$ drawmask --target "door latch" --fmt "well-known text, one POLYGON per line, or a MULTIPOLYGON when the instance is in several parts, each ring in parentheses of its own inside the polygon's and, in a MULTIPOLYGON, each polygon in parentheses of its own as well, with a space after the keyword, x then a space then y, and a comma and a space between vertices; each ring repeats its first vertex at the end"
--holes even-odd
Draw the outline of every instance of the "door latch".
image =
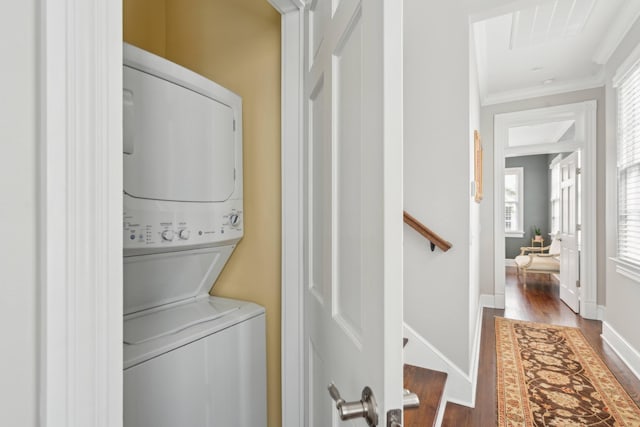
POLYGON ((401 421, 402 411, 399 409, 392 409, 387 412, 387 427, 402 427, 401 421))
POLYGON ((362 399, 359 401, 347 402, 341 398, 340 394, 336 386, 332 382, 328 387, 329 394, 336 403, 336 407, 340 416, 341 420, 347 420, 357 418, 365 418, 369 426, 373 427, 378 425, 377 405, 372 391, 368 386, 363 388, 362 395, 362 399))

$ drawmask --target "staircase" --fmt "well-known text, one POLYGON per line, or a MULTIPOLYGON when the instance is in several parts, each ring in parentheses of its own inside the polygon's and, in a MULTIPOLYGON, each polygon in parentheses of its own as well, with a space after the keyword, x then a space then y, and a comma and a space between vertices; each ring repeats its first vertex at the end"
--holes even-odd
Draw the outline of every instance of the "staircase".
MULTIPOLYGON (((410 365, 404 364, 404 389, 416 394, 419 400, 419 407, 405 407, 403 427, 432 427, 437 425, 439 413, 444 413, 443 399, 447 377, 446 373, 410 365)), ((431 230, 410 214, 404 210, 403 215, 404 222, 415 230, 429 241, 432 252, 437 247, 446 253, 453 245, 431 230)), ((403 348, 407 345, 408 339, 403 338, 403 348)), ((405 405, 407 405, 407 396, 405 396, 405 405)))
MULTIPOLYGON (((443 411, 442 405, 447 375, 446 373, 423 368, 406 364, 404 366, 404 388, 407 389, 418 396, 420 403, 417 408, 405 408, 404 413, 404 427, 431 427, 435 426, 439 411, 443 411)), ((405 338, 403 343, 405 346, 408 340, 405 338)))

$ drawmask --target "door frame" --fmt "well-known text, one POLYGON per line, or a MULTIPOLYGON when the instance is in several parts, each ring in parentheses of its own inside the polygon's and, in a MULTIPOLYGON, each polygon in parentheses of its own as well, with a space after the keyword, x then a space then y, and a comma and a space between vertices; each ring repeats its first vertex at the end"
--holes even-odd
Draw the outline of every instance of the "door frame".
POLYGON ((303 291, 303 256, 304 252, 303 231, 303 185, 304 179, 303 142, 303 121, 304 113, 303 104, 304 14, 305 0, 268 0, 271 5, 282 14, 281 25, 281 207, 281 360, 281 393, 282 427, 304 426, 304 359, 303 336, 304 332, 303 291))
MULTIPOLYGON (((59 0, 36 0, 38 8, 38 95, 41 107, 39 120, 38 235, 39 256, 38 269, 40 299, 39 320, 39 424, 47 427, 122 426, 122 151, 122 2, 59 0)), ((303 54, 301 9, 305 2, 301 0, 267 0, 282 16, 282 209, 283 232, 282 251, 282 392, 283 426, 297 426, 304 417, 300 394, 304 392, 301 376, 301 307, 299 250, 301 246, 301 156, 299 144, 302 130, 301 78, 303 54)))
POLYGON ((597 295, 597 230, 596 199, 597 195, 596 176, 596 121, 597 101, 591 100, 582 102, 508 113, 496 114, 494 120, 495 138, 494 155, 494 301, 497 308, 505 308, 505 270, 504 193, 504 163, 506 157, 551 153, 572 152, 580 149, 583 154, 581 165, 583 171, 580 175, 582 192, 581 197, 582 225, 582 258, 585 262, 580 262, 581 289, 580 294, 580 316, 593 320, 598 318, 597 295), (576 134, 579 135, 578 124, 582 124, 584 131, 583 138, 578 138, 570 141, 519 147, 508 147, 508 129, 512 127, 533 124, 551 120, 569 118, 576 119, 576 134))
POLYGON ((40 105, 38 153, 40 167, 38 179, 39 317, 40 327, 38 332, 39 360, 38 384, 39 394, 39 424, 47 427, 120 426, 122 422, 122 95, 122 2, 58 0, 38 0, 38 81, 36 85, 40 105))

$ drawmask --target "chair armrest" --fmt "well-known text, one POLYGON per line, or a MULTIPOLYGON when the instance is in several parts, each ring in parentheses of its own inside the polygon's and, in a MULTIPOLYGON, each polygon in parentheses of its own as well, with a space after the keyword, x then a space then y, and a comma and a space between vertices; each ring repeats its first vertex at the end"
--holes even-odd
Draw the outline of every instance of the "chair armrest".
POLYGON ((550 246, 540 247, 520 247, 521 252, 520 255, 527 255, 527 252, 533 252, 538 254, 542 254, 546 251, 548 252, 551 246, 549 245, 550 246))
POLYGON ((530 254, 528 255, 529 259, 529 260, 527 264, 521 265, 519 267, 524 269, 529 268, 532 264, 535 256, 537 256, 538 255, 530 254))
POLYGON ((532 247, 520 247, 521 253, 520 251, 520 256, 527 255, 526 252, 534 251, 532 247))

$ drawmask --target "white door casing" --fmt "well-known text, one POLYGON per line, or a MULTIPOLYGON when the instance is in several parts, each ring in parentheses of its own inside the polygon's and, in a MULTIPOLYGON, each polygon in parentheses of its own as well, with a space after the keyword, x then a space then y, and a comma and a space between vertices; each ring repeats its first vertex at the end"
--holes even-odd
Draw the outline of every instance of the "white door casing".
MULTIPOLYGON (((69 206, 59 191, 69 175, 78 184, 91 182, 93 176, 101 186, 109 186, 109 193, 100 193, 99 200, 77 199, 73 207, 75 216, 87 219, 93 216, 88 208, 97 202, 96 211, 105 213, 97 219, 110 225, 104 229, 107 235, 119 239, 122 234, 109 231, 121 226, 120 204, 122 167, 118 162, 121 157, 121 148, 116 142, 121 131, 121 84, 121 61, 122 5, 117 3, 89 3, 79 10, 70 0, 54 0, 41 8, 42 37, 41 54, 42 62, 43 126, 42 147, 47 147, 47 154, 42 155, 43 175, 48 187, 42 190, 42 225, 44 243, 42 261, 43 303, 42 322, 48 326, 42 330, 41 395, 41 419, 43 426, 73 425, 90 413, 110 426, 122 425, 121 353, 115 345, 107 344, 111 351, 106 353, 99 347, 81 347, 78 360, 96 360, 98 387, 87 382, 66 387, 84 374, 85 365, 73 364, 67 350, 73 348, 75 335, 62 339, 69 324, 69 310, 64 301, 74 300, 79 306, 91 307, 96 301, 103 304, 97 311, 104 316, 94 325, 95 312, 88 309, 74 316, 74 324, 84 324, 106 343, 121 343, 122 302, 121 287, 121 244, 111 238, 96 241, 93 235, 59 227, 59 220, 68 216, 69 206), (64 270, 68 254, 82 253, 82 249, 93 244, 112 261, 107 270, 109 287, 102 287, 100 282, 91 282, 91 289, 109 290, 108 299, 96 299, 90 292, 76 293, 67 288, 64 270), (74 86, 65 94, 65 82, 76 82, 78 71, 99 72, 103 78, 96 86, 109 94, 89 100, 107 104, 113 118, 106 127, 87 119, 95 108, 67 110, 74 96, 81 100, 89 86, 74 86), (76 141, 65 137, 66 129, 76 129, 80 124, 87 124, 90 133, 110 136, 109 155, 95 158, 88 150, 79 161, 67 163, 75 151, 67 148, 76 141), (74 55, 74 51, 90 42, 95 48, 86 51, 100 59, 74 55), (61 393, 63 389, 72 390, 74 396, 83 396, 83 405, 75 405, 69 394, 61 393), (105 68, 102 58, 106 53, 109 65, 105 68), (82 167, 83 163, 97 165, 93 168, 82 167), (98 389, 106 393, 93 394, 98 389)), ((294 380, 302 374, 302 335, 295 326, 302 323, 302 296, 297 290, 303 274, 299 261, 302 244, 302 157, 299 146, 302 134, 301 80, 296 78, 302 74, 302 54, 305 48, 300 44, 303 24, 298 8, 303 6, 303 0, 268 0, 282 15, 282 61, 283 225, 283 272, 283 378, 288 378, 283 383, 283 425, 298 426, 302 420, 303 382, 294 380)), ((385 80, 400 86, 385 85, 387 105, 401 112, 402 102, 390 101, 401 96, 401 73, 385 72, 385 80)), ((387 1, 385 14, 386 32, 394 30, 394 40, 401 40, 401 5, 391 5, 387 1)), ((396 137, 401 133, 401 115, 395 121, 385 120, 385 135, 396 137)), ((401 45, 392 45, 385 39, 387 57, 395 56, 396 63, 402 64, 401 45)), ((402 150, 391 148, 384 159, 397 162, 402 158, 402 150)), ((87 276, 107 278, 103 271, 90 266, 82 272, 87 276)), ((399 230, 385 230, 385 236, 402 236, 399 230)), ((401 292, 388 297, 402 299, 401 292)), ((396 250, 388 244, 384 250, 396 250)), ((385 273, 393 276, 392 268, 385 273)))
MULTIPOLYGON (((40 65, 39 94, 41 102, 40 183, 40 279, 41 283, 39 396, 40 422, 43 426, 105 425, 116 427, 122 424, 122 288, 122 146, 122 2, 52 0, 40 3, 39 53, 40 65), (93 223, 95 227, 78 227, 79 223, 93 223), (76 261, 81 258, 97 262, 76 261)), ((301 137, 301 95, 302 49, 301 0, 269 0, 282 17, 282 111, 283 177, 299 176, 301 156, 296 155, 301 137)), ((295 226, 283 232, 283 318, 289 326, 302 323, 302 299, 297 291, 300 282, 296 254, 302 247, 300 232, 295 226)), ((299 426, 302 415, 302 396, 286 399, 302 388, 302 381, 283 382, 287 412, 283 411, 283 425, 299 426)), ((283 341, 287 351, 283 351, 283 377, 299 379, 302 369, 295 369, 301 362, 300 342, 303 334, 294 333, 292 339, 283 341)), ((301 218, 295 207, 301 204, 301 191, 297 191, 296 180, 283 179, 283 208, 283 223, 292 224, 301 218)))
POLYGON ((580 269, 581 287, 580 313, 583 318, 597 319, 597 262, 596 197, 597 193, 596 182, 596 116, 597 104, 595 100, 509 113, 497 114, 494 119, 494 247, 494 303, 497 308, 504 308, 505 277, 504 186, 504 157, 550 153, 581 151, 582 172, 579 176, 582 195, 580 199, 582 240, 580 269), (514 147, 508 147, 508 128, 566 119, 575 119, 576 133, 575 139, 553 143, 514 147))
MULTIPOLYGON (((401 5, 396 2, 380 0, 343 0, 339 2, 315 0, 305 12, 305 67, 303 83, 305 116, 304 245, 304 319, 305 425, 321 427, 343 425, 327 389, 328 383, 334 383, 346 401, 360 400, 364 385, 371 387, 378 404, 379 425, 386 425, 386 410, 401 408, 402 392, 402 148, 402 130, 401 5)), ((362 418, 348 423, 356 427, 366 425, 362 418)))
POLYGON ((40 100, 39 147, 39 268, 40 327, 39 334, 39 425, 50 427, 102 426, 117 427, 122 425, 122 93, 122 2, 52 0, 39 2, 39 80, 37 87, 40 100))
POLYGON ((559 162, 560 173, 560 230, 559 237, 561 241, 560 266, 560 298, 575 312, 579 312, 579 290, 576 285, 579 277, 579 271, 578 222, 579 215, 578 178, 577 173, 579 166, 579 158, 580 152, 576 151, 559 162))

